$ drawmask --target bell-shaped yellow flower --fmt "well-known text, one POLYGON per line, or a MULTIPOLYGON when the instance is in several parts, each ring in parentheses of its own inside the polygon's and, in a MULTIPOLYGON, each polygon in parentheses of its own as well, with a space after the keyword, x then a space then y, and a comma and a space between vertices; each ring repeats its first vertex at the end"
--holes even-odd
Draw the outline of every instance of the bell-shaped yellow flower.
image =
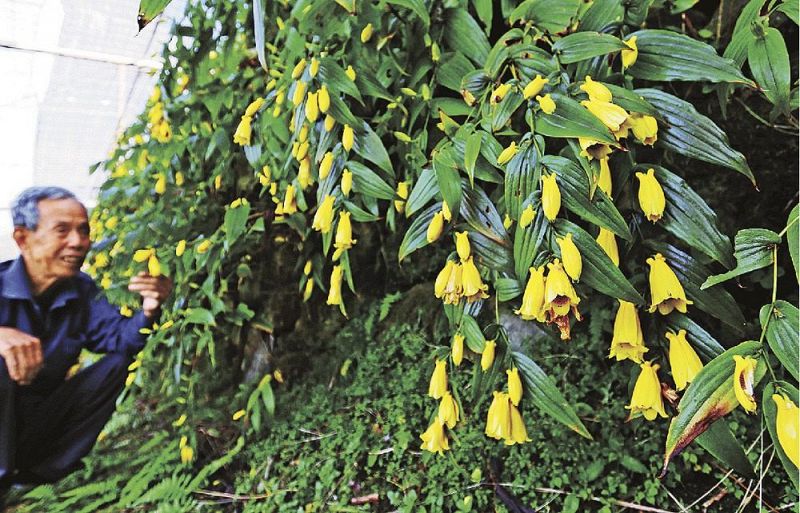
POLYGON ((334 208, 335 198, 331 195, 326 195, 317 210, 313 219, 312 228, 313 229, 322 233, 327 233, 331 230, 334 216, 334 208))
POLYGON ((563 238, 557 238, 557 243, 559 246, 562 260, 564 268, 568 276, 574 281, 579 281, 582 270, 582 258, 580 252, 575 244, 571 233, 569 233, 563 238))
POLYGON ((651 146, 657 141, 658 127, 657 122, 654 117, 633 112, 629 118, 629 122, 634 135, 642 144, 651 146))
POLYGON ((236 130, 234 135, 233 142, 241 146, 250 145, 251 139, 251 135, 252 131, 251 126, 252 118, 248 116, 243 116, 236 130))
POLYGON ((154 187, 155 194, 163 195, 166 191, 167 182, 165 174, 159 174, 154 187))
POLYGON ((481 367, 483 371, 487 371, 493 365, 495 357, 496 348, 496 344, 495 340, 489 340, 485 342, 484 349, 481 356, 481 367))
POLYGON ((782 394, 773 394, 772 399, 775 403, 777 408, 775 429, 781 447, 788 458, 796 467, 800 466, 800 413, 797 406, 793 401, 782 394))
POLYGON ((632 36, 627 41, 623 41, 627 47, 621 51, 623 69, 627 69, 635 63, 638 57, 637 36, 632 36))
POLYGON ((187 464, 193 461, 194 456, 194 452, 192 447, 188 445, 185 445, 180 448, 180 458, 182 463, 187 464))
POLYGON ((395 210, 399 213, 403 213, 405 210, 405 206, 409 193, 409 183, 406 181, 398 182, 397 187, 395 193, 400 199, 398 200, 394 200, 394 206, 395 210))
POLYGON ((532 441, 529 437, 520 412, 516 405, 512 403, 509 407, 509 409, 511 428, 510 436, 505 441, 505 445, 510 445, 519 444, 532 441))
POLYGON ((342 194, 346 197, 348 197, 352 189, 353 180, 353 176, 352 172, 347 169, 344 169, 341 180, 341 188, 342 194))
POLYGON ((302 58, 295 66, 292 71, 291 76, 294 80, 298 79, 302 74, 306 67, 307 63, 306 59, 302 58))
POLYGON ((460 333, 456 333, 452 338, 451 353, 452 360, 455 366, 459 366, 463 360, 464 348, 464 341, 465 337, 460 333))
POLYGON ((319 109, 321 113, 327 113, 330 107, 330 95, 326 85, 322 85, 318 92, 317 100, 319 109))
POLYGON ((601 227, 598 236, 596 240, 597 242, 614 264, 615 266, 619 266, 619 253, 617 244, 614 233, 601 227))
POLYGON ((433 422, 430 426, 420 437, 423 442, 420 446, 421 450, 443 454, 443 451, 449 450, 449 445, 447 437, 444 431, 444 422, 437 418, 433 422))
POLYGON ((342 144, 343 148, 347 151, 351 150, 354 144, 354 130, 349 125, 345 124, 343 128, 342 140, 342 144))
POLYGON ((184 254, 187 244, 186 240, 180 240, 176 246, 175 253, 177 257, 181 257, 184 254))
POLYGON ((442 201, 442 211, 444 219, 449 222, 452 220, 452 214, 450 209, 446 201, 442 201))
POLYGON ((556 105, 550 94, 547 94, 543 96, 537 96, 535 97, 542 111, 546 114, 552 114, 556 109, 556 105))
POLYGON ((314 122, 318 119, 319 115, 319 108, 317 99, 318 93, 312 93, 310 92, 307 97, 305 107, 305 111, 306 117, 309 121, 314 122))
POLYGON ((610 197, 612 196, 612 178, 608 160, 607 157, 599 160, 600 171, 597 185, 599 189, 605 193, 610 197))
POLYGON ((646 420, 651 421, 655 419, 658 414, 665 419, 667 415, 664 409, 660 382, 656 371, 661 367, 657 364, 654 365, 650 362, 645 362, 640 365, 641 372, 634 386, 630 404, 624 408, 631 410, 628 418, 631 419, 640 415, 644 416, 646 420))
POLYGON ((586 92, 590 100, 595 100, 603 102, 612 102, 612 94, 608 88, 601 83, 595 82, 588 74, 585 78, 585 82, 580 86, 580 90, 586 92))
POLYGON ((449 259, 442 270, 437 276, 435 283, 435 297, 443 299, 445 304, 456 304, 460 300, 462 293, 462 269, 461 265, 449 259))
POLYGON ((628 117, 628 113, 623 108, 609 102, 590 99, 580 102, 585 107, 607 127, 611 130, 615 132, 619 130, 628 117))
POLYGON ((654 223, 658 221, 663 215, 665 207, 665 196, 662 188, 655 175, 654 169, 650 168, 647 173, 637 172, 636 175, 640 182, 638 194, 639 203, 641 208, 648 220, 654 223))
POLYGON ((687 299, 683 288, 677 277, 667 263, 662 255, 659 253, 646 260, 650 266, 649 279, 651 294, 651 305, 648 312, 652 313, 657 309, 663 315, 669 314, 673 309, 677 309, 680 313, 686 313, 687 306, 694 303, 687 299))
POLYGON ((524 229, 528 227, 533 221, 535 217, 536 212, 532 205, 529 204, 522 212, 520 216, 520 227, 524 229))
POLYGON ((543 311, 545 282, 544 275, 544 265, 538 268, 530 267, 530 275, 523 296, 522 303, 520 309, 513 311, 524 320, 533 320, 544 321, 544 309, 543 311))
POLYGON ((582 320, 577 307, 580 301, 559 259, 548 264, 549 271, 545 281, 544 310, 547 323, 556 323, 560 331, 561 340, 568 340, 570 335, 569 313, 571 309, 577 320, 582 320))
POLYGON ((298 211, 297 210, 295 191, 295 186, 291 184, 287 186, 284 199, 282 206, 283 208, 283 213, 286 215, 290 215, 298 211))
POLYGON ((669 348, 669 358, 670 366, 677 390, 681 391, 690 383, 703 367, 701 360, 686 338, 686 331, 682 329, 676 334, 672 332, 667 332, 666 336, 670 343, 669 348))
POLYGON ((303 142, 298 144, 296 154, 294 155, 297 160, 301 161, 307 157, 310 148, 310 144, 307 140, 303 142))
POLYGON ((479 272, 471 256, 462 263, 462 293, 469 303, 471 303, 480 299, 485 299, 489 297, 487 293, 488 285, 484 284, 482 280, 479 272))
POLYGON ((522 384, 518 368, 515 367, 506 371, 509 398, 513 405, 515 406, 519 405, 523 392, 522 384))
POLYGON ((303 298, 303 302, 307 302, 310 298, 312 294, 314 285, 314 280, 310 278, 309 277, 306 282, 304 289, 303 298))
POLYGON ((310 63, 309 70, 309 74, 312 78, 316 76, 319 70, 320 65, 320 61, 316 58, 312 58, 310 63))
POLYGON ((619 300, 620 304, 615 319, 613 333, 609 358, 614 358, 618 361, 629 359, 637 363, 641 363, 643 354, 649 350, 645 346, 642 329, 635 304, 623 300, 619 300))
POLYGON ((435 363, 435 367, 430 379, 429 386, 428 395, 435 399, 441 399, 447 391, 448 387, 446 367, 446 360, 442 360, 436 359, 435 363))
POLYGON ((443 230, 444 222, 443 213, 440 211, 435 214, 431 220, 427 229, 426 236, 428 243, 432 243, 439 239, 442 234, 443 230))
POLYGON ((469 240, 467 231, 464 231, 455 233, 457 254, 462 262, 466 261, 471 255, 471 248, 469 240))
POLYGON ((505 83, 495 88, 490 98, 490 104, 493 105, 500 103, 511 89, 511 85, 509 83, 505 83))
POLYGON ((325 179, 329 175, 333 165, 334 157, 332 152, 326 152, 324 155, 319 168, 319 177, 320 181, 325 179))
POLYGON ((749 413, 754 413, 757 407, 754 396, 754 377, 755 371, 758 361, 754 358, 750 356, 743 357, 739 355, 734 355, 735 367, 733 378, 733 383, 735 395, 741 406, 749 413))
POLYGON ((328 297, 326 303, 329 305, 342 305, 342 295, 341 290, 343 275, 343 270, 341 265, 335 265, 332 270, 330 280, 330 285, 328 297))
POLYGON ((347 70, 346 68, 345 73, 351 81, 355 81, 357 76, 356 72, 352 66, 353 65, 348 65, 347 70))
POLYGON ((152 276, 157 277, 161 275, 161 266, 159 261, 155 254, 152 254, 148 260, 148 273, 152 276))
POLYGON ((485 432, 487 436, 498 440, 502 439, 505 440, 510 438, 512 429, 511 420, 510 402, 507 393, 494 391, 493 394, 493 400, 488 411, 485 432))
POLYGON ((588 158, 589 159, 600 159, 607 158, 613 151, 609 145, 590 138, 579 137, 578 140, 581 150, 580 155, 588 158))
POLYGON ((360 39, 362 43, 368 42, 371 38, 373 34, 374 29, 372 23, 368 23, 362 30, 360 34, 360 39))
MULTIPOLYGON (((302 81, 296 82, 294 91, 292 97, 292 104, 295 106, 300 106, 303 102, 306 96, 307 84, 302 81)), ((294 122, 290 123, 290 127, 294 127, 294 122)), ((294 117, 293 115, 292 121, 294 121, 294 117)))
POLYGON ((201 241, 196 248, 196 252, 199 254, 203 254, 207 252, 211 247, 213 243, 210 239, 206 239, 202 241, 201 241))
POLYGON ((545 216, 551 222, 555 220, 561 207, 561 195, 559 187, 557 183, 555 174, 545 175, 543 173, 542 178, 542 199, 541 197, 542 206, 545 216))
POLYGON ((502 150, 497 159, 497 165, 504 165, 514 157, 518 151, 518 146, 517 148, 516 142, 512 141, 510 145, 502 150))
POLYGON ((326 132, 330 132, 334 127, 336 122, 335 118, 331 115, 329 114, 325 116, 324 124, 324 128, 326 132))
POLYGON ((523 95, 526 100, 533 98, 539 94, 548 82, 548 80, 537 73, 536 77, 527 84, 523 90, 523 95))
POLYGON ((347 211, 343 211, 339 213, 339 219, 337 224, 337 228, 334 241, 334 246, 336 249, 333 256, 333 260, 337 261, 343 252, 351 248, 357 241, 352 238, 351 213, 347 211))
POLYGON ((307 189, 314 182, 313 177, 311 173, 311 166, 310 157, 307 156, 300 161, 298 172, 297 180, 302 190, 307 189))
POLYGON ((147 261, 149 258, 155 254, 155 250, 151 248, 146 249, 141 249, 136 251, 132 257, 135 262, 140 263, 147 261))
POLYGON ((447 427, 452 429, 460 419, 458 406, 452 395, 449 391, 445 391, 441 399, 438 411, 437 418, 447 426, 447 427))
POLYGON ((248 105, 244 115, 252 118, 258 112, 265 102, 264 98, 259 97, 248 105))

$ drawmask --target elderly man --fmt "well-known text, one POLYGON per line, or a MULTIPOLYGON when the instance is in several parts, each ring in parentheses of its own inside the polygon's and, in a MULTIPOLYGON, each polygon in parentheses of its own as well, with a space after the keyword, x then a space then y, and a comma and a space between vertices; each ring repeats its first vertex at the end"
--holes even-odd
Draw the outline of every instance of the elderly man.
POLYGON ((3 494, 11 484, 54 482, 79 467, 81 458, 89 452, 103 427, 115 409, 115 400, 122 390, 132 356, 144 347, 145 337, 139 330, 152 325, 172 287, 170 279, 141 273, 131 278, 128 289, 142 295, 142 310, 128 319, 100 295, 94 281, 80 269, 90 248, 89 225, 86 209, 70 191, 55 187, 33 187, 22 192, 12 206, 14 228, 13 237, 22 255, 16 260, 0 263, 0 510, 3 494), (97 362, 66 380, 67 373, 83 348, 106 354, 97 362))

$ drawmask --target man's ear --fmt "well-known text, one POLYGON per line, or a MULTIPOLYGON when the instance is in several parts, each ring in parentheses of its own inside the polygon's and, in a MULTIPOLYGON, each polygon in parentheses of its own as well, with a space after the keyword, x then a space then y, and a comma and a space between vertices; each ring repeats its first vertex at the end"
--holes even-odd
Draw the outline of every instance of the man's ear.
POLYGON ((27 239, 29 231, 27 228, 18 226, 14 228, 12 236, 20 250, 23 250, 27 245, 27 239))

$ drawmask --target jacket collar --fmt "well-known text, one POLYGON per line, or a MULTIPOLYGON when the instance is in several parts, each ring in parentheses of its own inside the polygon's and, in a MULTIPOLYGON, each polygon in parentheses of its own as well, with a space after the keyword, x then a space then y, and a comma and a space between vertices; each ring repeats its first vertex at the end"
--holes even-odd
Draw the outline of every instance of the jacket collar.
MULTIPOLYGON (((24 262, 23 257, 19 256, 8 268, 4 274, 0 291, 0 296, 11 299, 18 299, 34 301, 35 297, 32 295, 30 280, 27 273, 24 262)), ((70 279, 63 285, 51 304, 51 309, 63 306, 70 300, 79 298, 79 296, 74 279, 70 279)))

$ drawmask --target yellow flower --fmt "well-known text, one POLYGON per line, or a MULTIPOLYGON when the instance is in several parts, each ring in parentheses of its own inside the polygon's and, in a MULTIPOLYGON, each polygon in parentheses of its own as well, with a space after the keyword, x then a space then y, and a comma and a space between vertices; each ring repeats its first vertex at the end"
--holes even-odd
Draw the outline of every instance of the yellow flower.
POLYGON ((547 79, 542 77, 541 75, 537 74, 536 77, 527 84, 523 90, 523 95, 526 100, 534 97, 538 95, 542 90, 544 86, 548 83, 547 79))
POLYGON ((319 179, 324 180, 329 174, 333 165, 334 157, 332 152, 326 152, 320 164, 319 171, 319 179))
POLYGON ((185 180, 184 174, 182 172, 178 171, 175 176, 175 184, 180 187, 184 184, 185 180))
POLYGON ((244 409, 241 409, 237 411, 232 415, 232 421, 236 421, 240 419, 245 416, 246 412, 244 409))
POLYGON ((330 95, 326 85, 322 85, 318 92, 318 98, 317 96, 318 105, 320 112, 325 113, 329 110, 330 106, 330 95))
POLYGON ((578 139, 581 150, 580 155, 589 158, 602 159, 608 157, 613 151, 610 146, 594 139, 579 137, 578 139))
POLYGON ((316 58, 312 58, 310 63, 309 70, 309 74, 312 78, 316 76, 319 70, 320 65, 320 61, 316 58))
POLYGON ((341 188, 342 194, 347 198, 352 190, 353 176, 352 172, 347 169, 344 169, 341 180, 341 188))
POLYGON ((324 122, 324 128, 326 132, 330 132, 333 128, 335 125, 336 120, 335 119, 332 115, 328 114, 325 119, 324 122))
POLYGON ((297 178, 299 184, 302 190, 306 189, 314 182, 313 177, 310 170, 311 166, 310 158, 307 156, 300 161, 297 178))
POLYGON ((161 266, 159 261, 155 254, 154 254, 149 257, 148 262, 148 273, 152 276, 157 277, 161 275, 161 266))
POLYGON ((592 76, 586 75, 584 84, 580 86, 581 90, 587 93, 590 100, 597 100, 603 102, 612 102, 612 94, 606 86, 601 83, 596 82, 590 77, 592 76))
POLYGON ((561 203, 561 195, 555 174, 548 175, 542 175, 542 207, 546 218, 551 222, 555 220, 560 209, 561 203))
POLYGON ((291 184, 287 186, 283 204, 283 213, 286 215, 290 215, 297 212, 296 200, 295 193, 295 186, 291 184))
MULTIPOLYGON (((292 98, 292 103, 294 106, 298 106, 304 101, 307 86, 305 82, 300 81, 296 83, 294 92, 292 98)), ((289 125, 294 126, 294 122, 289 125)))
POLYGON ((690 383, 703 367, 702 363, 696 352, 688 342, 686 338, 686 331, 682 329, 676 334, 672 332, 667 332, 666 336, 670 343, 669 350, 669 358, 670 366, 677 391, 683 390, 690 383))
POLYGON ((615 318, 610 353, 608 358, 614 358, 618 361, 629 359, 637 363, 641 363, 643 354, 648 351, 644 344, 643 333, 635 304, 623 300, 619 300, 620 304, 615 318))
POLYGON ((258 112, 265 102, 264 98, 259 97, 248 105, 245 112, 244 116, 247 116, 251 118, 258 112))
POLYGON ((184 424, 187 419, 187 415, 185 414, 181 414, 178 419, 177 419, 171 424, 175 427, 180 427, 184 424))
POLYGON ((582 270, 582 258, 580 252, 574 242, 571 233, 569 233, 563 238, 557 238, 557 242, 559 246, 562 260, 564 268, 569 277, 574 281, 579 281, 582 270))
POLYGON ((347 151, 349 151, 352 149, 354 142, 354 133, 353 129, 349 125, 345 124, 343 128, 342 143, 343 148, 347 151))
POLYGON ((362 43, 365 43, 369 41, 373 34, 374 29, 372 23, 368 23, 362 30, 360 34, 360 39, 362 43))
POLYGON ((336 262, 343 252, 351 248, 357 241, 352 238, 351 213, 346 211, 339 212, 339 219, 337 224, 337 228, 335 236, 334 245, 336 249, 333 256, 333 260, 336 262))
POLYGON ((451 354, 454 365, 459 366, 463 359, 464 347, 464 337, 461 333, 456 333, 453 337, 452 341, 451 354))
POLYGON ((444 225, 443 213, 440 211, 435 214, 431 220, 427 229, 426 236, 428 243, 432 243, 439 239, 443 231, 443 223, 444 225))
POLYGON ((506 230, 509 230, 512 225, 513 225, 513 220, 508 213, 505 213, 503 221, 503 225, 506 230))
POLYGON ((163 174, 159 174, 154 188, 155 192, 160 195, 164 194, 166 190, 167 181, 166 180, 166 176, 163 174))
POLYGON ((509 398, 513 405, 515 406, 519 405, 523 392, 522 383, 519 374, 519 370, 515 367, 509 370, 506 370, 508 384, 509 398))
POLYGON ((640 182, 638 193, 639 204, 641 208, 648 220, 654 223, 662 218, 665 207, 665 196, 662 187, 656 178, 654 168, 649 168, 647 173, 637 172, 636 175, 640 182))
POLYGON ((115 229, 118 224, 119 220, 117 216, 113 216, 111 217, 105 221, 104 225, 107 229, 111 230, 115 229))
POLYGON ((306 116, 309 121, 314 122, 318 119, 319 115, 319 108, 317 98, 317 93, 312 93, 310 92, 307 96, 305 107, 305 112, 306 116))
POLYGON ((608 160, 607 156, 606 158, 599 159, 600 167, 600 173, 598 179, 598 188, 605 193, 611 198, 612 192, 612 178, 608 160))
POLYGON ((430 378, 428 394, 431 397, 435 399, 441 399, 447 391, 447 383, 446 360, 442 360, 436 359, 435 364, 435 368, 430 378))
POLYGON ((439 406, 437 418, 449 428, 453 428, 460 419, 458 406, 452 395, 449 391, 445 391, 443 395, 439 406))
POLYGON ((623 69, 627 69, 635 63, 638 57, 638 50, 636 41, 638 36, 633 36, 627 40, 623 41, 628 48, 622 49, 621 53, 623 69))
POLYGON ((314 282, 312 278, 308 278, 306 282, 304 289, 303 297, 303 301, 306 302, 308 301, 312 294, 314 285, 314 282))
POLYGON ((615 132, 619 130, 628 117, 628 113, 623 108, 609 102, 607 102, 591 99, 580 102, 585 107, 607 127, 611 130, 615 132))
POLYGON ((472 106, 475 102, 476 100, 474 96, 470 91, 466 89, 463 89, 459 92, 461 92, 462 97, 467 105, 472 106))
POLYGON ((293 69, 291 75, 292 79, 298 79, 302 74, 305 69, 306 65, 306 59, 304 58, 297 62, 297 63, 293 69))
POLYGON ((436 418, 430 426, 420 437, 423 442, 420 447, 423 450, 430 452, 436 452, 441 455, 444 451, 449 450, 448 440, 444 431, 444 422, 436 418))
POLYGON ((516 405, 511 404, 509 408, 511 428, 510 437, 505 440, 505 445, 511 445, 523 443, 532 441, 527 435, 527 431, 520 412, 516 405))
POLYGON ((488 411, 485 432, 487 436, 498 440, 502 439, 506 440, 511 437, 512 428, 511 423, 510 402, 507 393, 494 391, 493 394, 493 400, 488 411))
POLYGON ((494 105, 501 102, 506 95, 511 89, 511 84, 505 83, 495 88, 490 98, 490 104, 494 105))
POLYGON ((580 301, 559 259, 555 259, 552 263, 547 264, 549 271, 545 281, 544 309, 547 323, 556 323, 560 331, 561 340, 568 340, 570 336, 569 312, 572 310, 577 320, 581 319, 577 306, 580 301))
POLYGON ((544 309, 543 311, 545 282, 544 275, 544 266, 540 266, 538 269, 533 267, 529 268, 530 274, 523 296, 522 303, 520 309, 513 311, 524 320, 531 320, 535 319, 541 322, 544 322, 544 309))
POLYGON ((357 76, 355 71, 352 65, 348 65, 347 70, 346 68, 345 73, 351 81, 355 81, 357 76))
POLYGON ((251 126, 252 118, 248 116, 243 116, 238 126, 234 135, 233 142, 242 146, 246 145, 250 145, 251 139, 251 135, 252 131, 251 126))
POLYGON ((213 242, 209 239, 205 239, 197 246, 196 251, 199 254, 203 254, 209 250, 213 242))
POLYGON ((462 263, 462 283, 463 289, 462 293, 469 303, 476 301, 479 299, 484 299, 489 297, 487 293, 488 285, 483 283, 479 272, 473 261, 471 256, 462 263))
POLYGON ((457 254, 462 262, 466 261, 471 255, 471 249, 468 235, 468 231, 464 231, 455 233, 457 254))
POLYGON ((444 219, 448 222, 452 220, 452 214, 448 205, 446 201, 442 201, 442 211, 444 219))
POLYGON ((606 253, 615 266, 619 266, 619 253, 617 244, 614 233, 601 227, 596 241, 606 253))
POLYGON ((687 306, 694 303, 687 299, 683 288, 677 277, 667 263, 662 255, 659 253, 646 260, 650 266, 649 279, 651 294, 651 305, 648 312, 653 313, 657 309, 663 315, 669 314, 673 309, 677 309, 680 313, 686 313, 687 306))
POLYGON ((329 294, 326 303, 329 305, 341 305, 342 301, 341 289, 343 273, 342 265, 335 265, 332 270, 330 282, 329 294))
POLYGON ((312 229, 319 231, 322 233, 327 233, 331 230, 334 216, 334 208, 335 198, 331 195, 326 195, 316 212, 312 223, 312 229))
POLYGON ((661 391, 661 385, 657 373, 660 366, 657 364, 654 365, 650 362, 645 362, 640 365, 641 372, 634 387, 630 404, 624 408, 631 410, 628 419, 642 415, 649 421, 654 420, 658 414, 666 419, 667 415, 664 409, 661 391))
POLYGON ((402 181, 397 183, 396 194, 401 200, 395 200, 394 203, 395 210, 399 213, 403 213, 405 209, 405 201, 408 197, 409 191, 408 187, 409 183, 406 181, 402 181))
POLYGON ((528 227, 534 219, 536 212, 532 205, 529 204, 523 211, 520 216, 520 227, 524 229, 528 227))
POLYGON ((485 342, 484 349, 481 356, 481 367, 483 371, 487 371, 493 365, 495 357, 496 345, 495 340, 489 340, 485 342))
POLYGON ((101 280, 100 284, 103 289, 108 289, 113 285, 113 281, 111 279, 108 275, 105 275, 101 280))
POLYGON ((547 94, 543 96, 537 96, 535 97, 542 111, 546 114, 552 114, 556 109, 556 105, 552 98, 550 94, 547 94))
POLYGON ((119 311, 122 316, 127 317, 132 317, 133 313, 132 309, 126 305, 122 305, 124 306, 121 306, 119 311))
POLYGON ((776 431, 780 445, 786 455, 789 459, 796 467, 800 466, 800 446, 799 442, 800 434, 800 414, 795 403, 784 395, 780 394, 773 394, 772 398, 775 403, 777 408, 776 421, 776 431))
POLYGON ((182 463, 186 464, 190 463, 193 459, 194 453, 193 448, 187 445, 180 448, 180 458, 182 463))
POLYGON ((133 256, 133 260, 138 263, 144 262, 150 258, 154 254, 154 250, 151 248, 147 249, 141 249, 136 251, 133 256))
POLYGON ((654 117, 637 113, 632 113, 629 119, 634 136, 643 144, 652 146, 657 141, 658 127, 657 122, 654 117))
POLYGON ((516 142, 512 142, 508 147, 504 148, 500 154, 497 159, 497 164, 502 165, 506 164, 518 151, 518 146, 517 148, 516 142))
POLYGON ((303 274, 308 277, 311 273, 313 269, 313 264, 311 260, 307 260, 305 264, 303 270, 303 274))
POLYGON ((737 399, 746 412, 751 413, 755 412, 757 406, 753 395, 754 381, 754 374, 758 361, 754 358, 750 356, 743 357, 739 355, 734 355, 735 367, 733 378, 734 391, 737 399))
POLYGON ((462 266, 451 260, 448 260, 443 268, 437 276, 435 283, 435 296, 443 300, 445 304, 455 304, 459 302, 462 294, 462 266))

